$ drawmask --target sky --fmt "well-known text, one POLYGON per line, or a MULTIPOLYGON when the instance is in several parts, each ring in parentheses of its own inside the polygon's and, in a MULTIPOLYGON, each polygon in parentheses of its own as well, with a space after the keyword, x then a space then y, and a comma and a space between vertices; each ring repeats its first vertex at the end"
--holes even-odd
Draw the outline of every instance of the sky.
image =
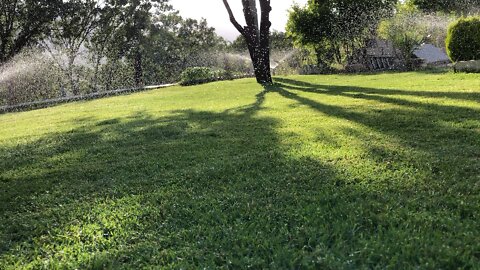
MULTIPOLYGON (((170 0, 170 4, 177 10, 178 10, 183 17, 198 19, 206 18, 210 26, 215 28, 218 34, 231 41, 236 38, 239 34, 235 28, 231 24, 222 0, 170 0)), ((288 18, 288 9, 295 3, 302 5, 306 4, 308 0, 271 0, 272 10, 271 14, 272 30, 284 31, 288 18)), ((242 10, 241 0, 228 0, 238 22, 244 25, 244 20, 242 10)))

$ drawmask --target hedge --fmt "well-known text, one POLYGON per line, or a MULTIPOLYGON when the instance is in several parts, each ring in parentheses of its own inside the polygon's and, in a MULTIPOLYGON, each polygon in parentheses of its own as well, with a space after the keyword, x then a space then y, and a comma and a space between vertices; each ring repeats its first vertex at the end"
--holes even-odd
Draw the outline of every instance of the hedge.
POLYGON ((450 58, 453 62, 464 61, 476 60, 480 60, 480 17, 474 17, 462 18, 453 23, 449 26, 448 33, 446 41, 447 52, 450 58))
POLYGON ((180 84, 185 86, 189 85, 193 85, 222 80, 230 80, 234 78, 233 74, 224 70, 220 69, 214 70, 210 68, 206 67, 191 67, 193 68, 188 68, 183 71, 181 75, 181 82, 180 84))

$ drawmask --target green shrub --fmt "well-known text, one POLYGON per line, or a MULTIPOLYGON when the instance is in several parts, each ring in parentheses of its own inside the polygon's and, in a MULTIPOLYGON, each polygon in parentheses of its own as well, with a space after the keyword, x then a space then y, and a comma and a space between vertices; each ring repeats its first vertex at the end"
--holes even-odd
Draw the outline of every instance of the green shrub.
POLYGON ((476 60, 480 60, 480 17, 470 17, 468 18, 462 18, 458 20, 449 26, 447 38, 446 43, 447 52, 451 60, 455 62, 462 61, 476 60))
POLYGON ((207 67, 194 67, 192 68, 188 68, 183 71, 181 75, 181 84, 184 85, 191 85, 203 83, 211 81, 214 76, 214 71, 207 67))
POLYGON ((188 68, 183 71, 181 75, 181 85, 192 85, 221 80, 233 79, 233 75, 231 73, 221 69, 216 70, 206 67, 194 67, 192 68, 188 68))

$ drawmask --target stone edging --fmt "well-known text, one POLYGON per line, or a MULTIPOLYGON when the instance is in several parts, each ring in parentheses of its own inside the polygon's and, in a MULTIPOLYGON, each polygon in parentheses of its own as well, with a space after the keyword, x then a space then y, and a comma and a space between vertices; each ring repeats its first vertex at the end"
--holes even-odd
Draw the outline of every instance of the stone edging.
POLYGON ((480 73, 480 60, 473 60, 471 61, 460 61, 454 64, 454 72, 463 72, 480 73))

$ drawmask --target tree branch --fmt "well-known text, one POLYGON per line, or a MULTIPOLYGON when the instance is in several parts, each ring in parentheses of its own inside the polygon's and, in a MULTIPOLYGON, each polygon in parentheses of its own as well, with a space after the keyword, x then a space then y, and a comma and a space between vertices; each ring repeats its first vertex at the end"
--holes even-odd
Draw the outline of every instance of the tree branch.
POLYGON ((258 32, 259 26, 258 17, 258 13, 256 5, 256 0, 242 0, 243 10, 246 23, 249 28, 254 29, 258 32))
POLYGON ((245 35, 245 29, 239 24, 235 18, 235 17, 233 13, 227 0, 223 0, 223 2, 226 8, 229 15, 230 19, 231 22, 238 31, 243 35, 245 35))
POLYGON ((260 36, 260 42, 262 46, 269 46, 269 39, 271 23, 270 20, 270 13, 272 10, 271 3, 270 5, 270 0, 260 0, 261 11, 261 15, 260 36))

